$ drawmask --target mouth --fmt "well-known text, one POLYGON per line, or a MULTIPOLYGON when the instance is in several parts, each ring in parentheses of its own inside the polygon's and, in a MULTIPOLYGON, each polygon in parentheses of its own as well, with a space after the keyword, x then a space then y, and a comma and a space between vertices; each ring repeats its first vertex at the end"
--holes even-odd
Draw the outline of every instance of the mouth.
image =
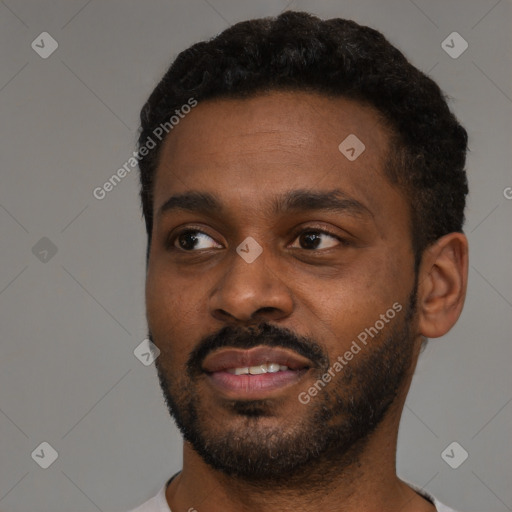
POLYGON ((231 349, 222 349, 207 356, 202 366, 202 370, 206 374, 208 381, 216 391, 232 399, 262 399, 281 392, 285 389, 299 382, 313 365, 311 361, 291 350, 274 347, 260 346, 249 350, 231 349))

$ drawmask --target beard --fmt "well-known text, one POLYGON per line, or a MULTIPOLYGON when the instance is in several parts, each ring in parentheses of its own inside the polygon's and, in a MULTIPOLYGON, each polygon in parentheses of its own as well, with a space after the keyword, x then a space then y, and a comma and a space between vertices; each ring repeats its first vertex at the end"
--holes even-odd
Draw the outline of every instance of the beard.
POLYGON ((414 353, 414 338, 411 333, 415 310, 417 287, 415 283, 406 308, 367 343, 341 371, 306 405, 297 401, 292 420, 283 416, 280 406, 284 399, 230 400, 225 403, 226 423, 213 422, 197 384, 205 377, 200 365, 208 354, 221 347, 242 348, 246 349, 261 345, 290 348, 314 362, 313 377, 316 382, 332 365, 324 349, 311 338, 298 336, 287 329, 264 323, 255 328, 244 329, 228 326, 203 340, 189 356, 185 372, 177 372, 165 366, 165 361, 172 360, 172 355, 166 354, 165 349, 173 346, 172 342, 165 345, 155 343, 162 352, 155 362, 159 380, 166 404, 184 438, 208 465, 226 475, 240 479, 257 486, 301 487, 306 480, 309 486, 325 486, 329 474, 340 476, 340 471, 348 466, 355 466, 364 447, 407 381, 414 353), (282 422, 276 422, 275 417, 282 418, 282 422))

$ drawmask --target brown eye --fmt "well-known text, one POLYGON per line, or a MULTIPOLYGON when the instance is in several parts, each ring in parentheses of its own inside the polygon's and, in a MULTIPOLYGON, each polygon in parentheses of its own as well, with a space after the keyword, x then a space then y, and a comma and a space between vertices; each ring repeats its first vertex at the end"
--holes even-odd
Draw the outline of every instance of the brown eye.
POLYGON ((344 244, 344 240, 337 236, 326 231, 320 230, 307 230, 309 231, 304 231, 295 239, 299 241, 299 248, 309 250, 324 249, 328 249, 340 244, 340 243, 344 244), (326 241, 322 242, 322 237, 326 241))
POLYGON ((191 252, 198 249, 208 249, 221 247, 212 237, 201 231, 193 229, 187 229, 175 235, 170 242, 176 248, 191 252), (209 243, 208 240, 212 240, 213 244, 209 243))

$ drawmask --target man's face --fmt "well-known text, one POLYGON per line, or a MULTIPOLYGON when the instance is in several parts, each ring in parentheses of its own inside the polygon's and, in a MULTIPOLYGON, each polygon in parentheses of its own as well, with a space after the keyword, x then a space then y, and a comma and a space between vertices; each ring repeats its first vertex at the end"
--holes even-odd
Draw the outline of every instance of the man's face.
POLYGON ((150 337, 162 352, 156 362, 164 397, 186 440, 211 466, 238 477, 263 479, 297 471, 324 457, 339 457, 362 445, 382 419, 397 394, 405 394, 418 340, 414 314, 415 280, 407 201, 400 191, 388 182, 383 172, 389 137, 372 109, 349 100, 295 92, 277 92, 243 100, 220 100, 201 103, 174 128, 163 146, 154 186, 154 221, 147 276, 146 301, 150 337), (358 156, 354 140, 342 151, 337 147, 352 133, 366 146, 358 156), (331 377, 318 384, 327 371, 331 377))

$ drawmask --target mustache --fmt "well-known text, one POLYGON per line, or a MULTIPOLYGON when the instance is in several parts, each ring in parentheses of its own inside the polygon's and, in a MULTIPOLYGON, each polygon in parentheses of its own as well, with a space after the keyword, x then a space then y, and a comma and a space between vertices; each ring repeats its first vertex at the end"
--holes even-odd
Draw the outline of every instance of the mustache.
POLYGON ((251 327, 244 329, 238 326, 226 326, 219 331, 203 339, 190 354, 186 365, 188 376, 195 377, 202 373, 202 364, 204 360, 211 352, 224 347, 245 349, 249 349, 258 346, 278 347, 292 350, 309 359, 318 368, 325 369, 329 368, 329 359, 320 345, 307 336, 297 336, 289 329, 266 323, 262 323, 257 328, 251 327))

